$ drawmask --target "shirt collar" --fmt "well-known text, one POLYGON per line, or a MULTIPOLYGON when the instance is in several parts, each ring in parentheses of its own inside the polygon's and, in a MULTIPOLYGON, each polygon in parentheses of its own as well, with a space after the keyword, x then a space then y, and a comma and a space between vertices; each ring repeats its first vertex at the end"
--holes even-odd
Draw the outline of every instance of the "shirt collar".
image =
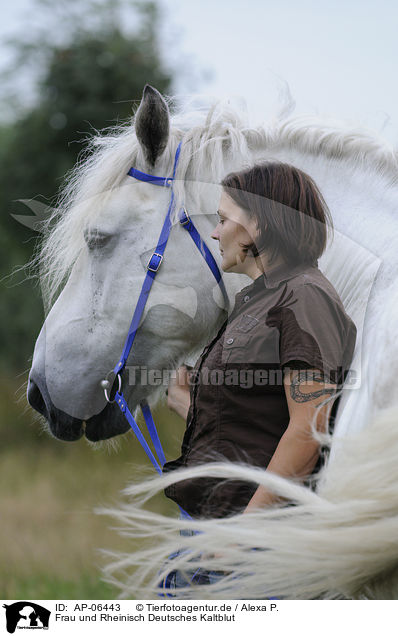
POLYGON ((250 287, 254 293, 263 289, 275 289, 282 283, 309 269, 316 268, 318 267, 318 262, 311 263, 303 263, 295 265, 294 266, 284 263, 277 266, 255 279, 250 287))

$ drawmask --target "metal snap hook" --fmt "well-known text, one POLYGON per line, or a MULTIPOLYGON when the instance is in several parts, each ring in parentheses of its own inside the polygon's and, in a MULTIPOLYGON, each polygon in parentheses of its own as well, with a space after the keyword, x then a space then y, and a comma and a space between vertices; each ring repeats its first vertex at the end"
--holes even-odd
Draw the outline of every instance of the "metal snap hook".
POLYGON ((100 384, 104 391, 105 398, 108 403, 114 403, 115 399, 116 393, 120 393, 122 386, 122 379, 120 373, 115 374, 112 369, 107 375, 105 379, 100 382, 100 384), (114 386, 116 378, 118 378, 118 386, 117 390, 114 390, 114 386), (112 382, 108 379, 110 375, 114 376, 112 382), (108 393, 109 388, 110 390, 110 397, 108 393))

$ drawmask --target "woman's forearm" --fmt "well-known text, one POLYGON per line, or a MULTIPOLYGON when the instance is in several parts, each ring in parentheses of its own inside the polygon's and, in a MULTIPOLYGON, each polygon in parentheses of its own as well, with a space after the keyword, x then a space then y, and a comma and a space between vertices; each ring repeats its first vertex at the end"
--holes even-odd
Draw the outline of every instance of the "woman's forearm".
MULTIPOLYGON (((319 454, 319 444, 311 437, 311 433, 308 426, 302 426, 298 423, 290 422, 289 427, 281 438, 273 456, 267 467, 266 471, 285 477, 289 478, 303 479, 311 473, 316 464, 319 454)), ((275 503, 278 499, 276 495, 268 490, 264 486, 259 486, 249 502, 244 512, 275 503)))

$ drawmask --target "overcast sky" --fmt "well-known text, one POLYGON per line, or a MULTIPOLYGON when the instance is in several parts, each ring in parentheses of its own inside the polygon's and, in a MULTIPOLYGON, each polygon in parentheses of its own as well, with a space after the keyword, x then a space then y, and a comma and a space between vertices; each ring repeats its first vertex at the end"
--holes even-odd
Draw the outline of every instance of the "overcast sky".
MULTIPOLYGON (((181 73, 176 82, 176 92, 196 92, 222 97, 233 95, 245 97, 255 120, 266 117, 277 100, 277 86, 287 81, 297 105, 296 112, 327 114, 380 130, 385 138, 398 146, 398 91, 397 72, 398 50, 398 3, 393 0, 219 0, 158 0, 164 11, 163 29, 164 55, 181 73)), ((33 0, 2 0, 0 37, 4 38, 22 24, 33 0)), ((6 61, 4 46, 0 49, 6 61)))

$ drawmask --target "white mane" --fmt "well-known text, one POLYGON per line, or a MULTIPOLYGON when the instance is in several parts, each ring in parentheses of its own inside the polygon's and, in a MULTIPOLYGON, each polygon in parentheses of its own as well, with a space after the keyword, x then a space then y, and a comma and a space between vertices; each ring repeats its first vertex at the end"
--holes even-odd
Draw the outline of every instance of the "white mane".
MULTIPOLYGON (((354 170, 368 168, 386 179, 386 185, 396 184, 398 176, 398 156, 391 147, 366 131, 349 129, 340 123, 326 125, 315 118, 299 117, 286 119, 283 114, 269 126, 248 127, 238 112, 225 103, 214 104, 206 114, 202 107, 191 111, 187 105, 178 108, 171 118, 171 131, 168 145, 154 172, 163 176, 170 174, 177 145, 182 140, 182 147, 176 176, 179 182, 176 187, 176 199, 183 198, 184 180, 197 182, 205 179, 218 184, 224 175, 226 159, 238 157, 241 163, 250 164, 250 149, 290 148, 329 160, 346 161, 354 170)), ((121 186, 130 167, 146 170, 145 159, 135 136, 134 117, 130 121, 92 137, 85 151, 68 177, 52 214, 44 228, 44 239, 37 257, 44 298, 49 306, 67 277, 83 246, 83 230, 94 222, 99 210, 111 192, 121 186)))

